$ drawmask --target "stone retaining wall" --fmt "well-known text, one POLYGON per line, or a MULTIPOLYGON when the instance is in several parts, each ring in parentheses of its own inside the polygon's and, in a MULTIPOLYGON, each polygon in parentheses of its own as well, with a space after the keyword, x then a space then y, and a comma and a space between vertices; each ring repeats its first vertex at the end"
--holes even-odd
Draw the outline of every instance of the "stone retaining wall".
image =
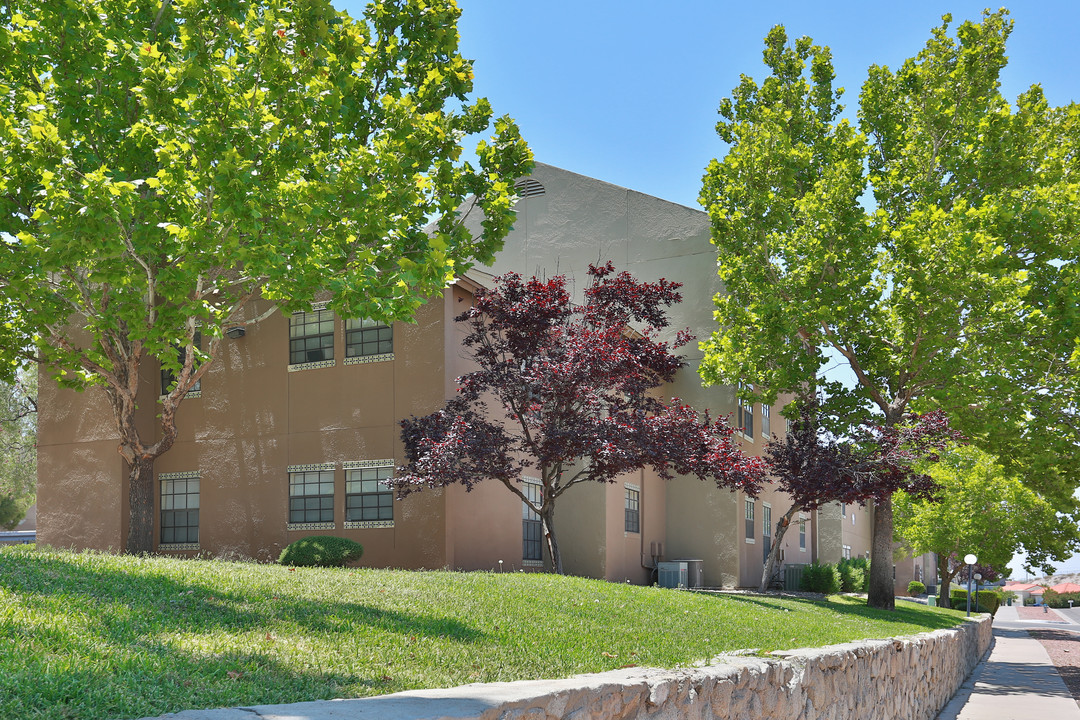
POLYGON ((719 657, 706 666, 675 670, 631 669, 552 680, 467 685, 454 688, 405 692, 381 697, 226 710, 190 711, 164 717, 179 720, 267 720, 291 718, 434 720, 461 718, 480 720, 742 720, 930 720, 948 702, 989 647, 992 636, 990 619, 984 617, 953 629, 888 640, 873 640, 819 648, 776 652, 767 657, 719 657))

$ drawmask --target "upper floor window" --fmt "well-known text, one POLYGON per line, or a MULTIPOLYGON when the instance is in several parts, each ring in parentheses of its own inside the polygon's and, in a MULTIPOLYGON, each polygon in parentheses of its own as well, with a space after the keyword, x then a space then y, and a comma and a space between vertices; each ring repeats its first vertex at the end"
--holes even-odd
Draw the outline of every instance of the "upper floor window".
POLYGON ((636 533, 640 533, 640 490, 636 488, 625 487, 624 514, 624 528, 625 532, 636 533))
POLYGON ((367 319, 347 319, 345 328, 346 362, 351 358, 362 358, 384 355, 393 353, 393 330, 391 326, 378 321, 367 319))
POLYGON ((334 315, 332 311, 324 309, 318 309, 310 312, 296 312, 290 318, 289 364, 294 365, 321 362, 334 362, 334 315))
MULTIPOLYGON (((742 430, 743 435, 748 439, 753 439, 754 435, 754 424, 753 403, 745 402, 737 398, 737 424, 742 430)), ((740 383, 740 390, 749 386, 740 383)))
POLYGON ((763 403, 761 406, 761 435, 763 439, 768 439, 771 435, 771 407, 763 403))
MULTIPOLYGON (((163 366, 161 368, 161 394, 164 395, 168 393, 176 383, 177 373, 163 366)), ((181 367, 185 363, 187 351, 187 346, 175 345, 178 363, 181 367)), ((201 378, 187 391, 187 397, 198 397, 201 392, 201 378)), ((201 349, 201 332, 196 330, 194 334, 192 342, 194 349, 201 349)), ((197 357, 195 361, 197 364, 197 357)))

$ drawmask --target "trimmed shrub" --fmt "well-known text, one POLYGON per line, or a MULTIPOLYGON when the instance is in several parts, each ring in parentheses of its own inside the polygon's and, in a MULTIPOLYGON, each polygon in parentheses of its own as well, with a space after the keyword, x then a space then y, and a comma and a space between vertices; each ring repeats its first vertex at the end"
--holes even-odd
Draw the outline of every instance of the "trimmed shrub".
POLYGON ((868 588, 869 574, 867 561, 863 558, 846 558, 840 560, 836 566, 841 578, 841 591, 850 593, 865 592, 868 588))
POLYGON ((974 604, 979 612, 989 613, 991 616, 995 615, 997 610, 1001 603, 1001 596, 997 591, 991 590, 981 590, 974 593, 974 604))
POLYGON ((1061 596, 1055 591, 1047 587, 1045 588, 1042 596, 1043 600, 1043 604, 1053 608, 1067 607, 1067 603, 1063 603, 1061 600, 1061 596))
POLYGON ((952 588, 949 593, 950 603, 950 607, 954 609, 965 609, 967 604, 968 594, 965 589, 952 588))
POLYGON ((919 581, 912 580, 914 581, 909 582, 908 588, 908 594, 914 597, 921 595, 926 591, 925 584, 919 581))
POLYGON ((360 558, 363 553, 362 545, 349 539, 332 536, 312 536, 297 540, 286 547, 282 552, 278 560, 278 564, 293 566, 339 567, 360 558))
POLYGON ((840 573, 834 565, 826 563, 819 563, 815 561, 804 567, 800 584, 800 590, 828 594, 834 594, 840 592, 841 586, 841 580, 840 573))

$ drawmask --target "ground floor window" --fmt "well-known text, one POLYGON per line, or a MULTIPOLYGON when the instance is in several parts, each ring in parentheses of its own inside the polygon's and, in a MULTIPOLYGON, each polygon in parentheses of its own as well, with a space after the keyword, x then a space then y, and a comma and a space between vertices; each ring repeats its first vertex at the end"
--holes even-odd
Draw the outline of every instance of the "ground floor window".
POLYGON ((360 467, 346 469, 346 522, 393 521, 393 492, 386 483, 393 475, 394 460, 381 460, 357 463, 360 467))
POLYGON ((762 548, 763 558, 763 562, 767 562, 768 557, 770 550, 772 534, 771 519, 771 505, 763 503, 762 517, 763 539, 762 548))
POLYGON ((636 533, 640 533, 640 489, 626 485, 625 491, 624 512, 624 528, 625 532, 636 533))
POLYGON ((754 518, 755 514, 754 509, 754 500, 750 499, 745 499, 745 536, 747 541, 752 543, 754 540, 754 518))
POLYGON ((199 525, 200 487, 199 472, 163 473, 159 475, 161 498, 160 533, 160 543, 164 545, 175 544, 197 544, 199 540, 199 525))
POLYGON ((295 469, 289 468, 289 523, 332 523, 334 519, 334 472, 332 466, 328 468, 295 469))
POLYGON ((799 522, 799 550, 806 551, 806 517, 801 515, 799 522))
MULTIPOLYGON (((542 527, 540 515, 531 509, 528 503, 523 502, 523 561, 542 561, 542 527)), ((525 481, 522 485, 522 490, 528 500, 535 505, 539 505, 542 501, 542 487, 540 483, 525 481)))

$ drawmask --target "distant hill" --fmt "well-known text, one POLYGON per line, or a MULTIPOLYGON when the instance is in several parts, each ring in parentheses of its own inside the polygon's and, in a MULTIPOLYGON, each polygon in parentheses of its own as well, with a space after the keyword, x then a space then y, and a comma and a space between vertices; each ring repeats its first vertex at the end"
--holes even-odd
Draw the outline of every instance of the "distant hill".
POLYGON ((1015 578, 1010 580, 1010 582, 1029 582, 1035 584, 1052 586, 1063 583, 1070 582, 1080 584, 1080 573, 1066 573, 1062 574, 1057 574, 1033 579, 1029 581, 1015 578))

